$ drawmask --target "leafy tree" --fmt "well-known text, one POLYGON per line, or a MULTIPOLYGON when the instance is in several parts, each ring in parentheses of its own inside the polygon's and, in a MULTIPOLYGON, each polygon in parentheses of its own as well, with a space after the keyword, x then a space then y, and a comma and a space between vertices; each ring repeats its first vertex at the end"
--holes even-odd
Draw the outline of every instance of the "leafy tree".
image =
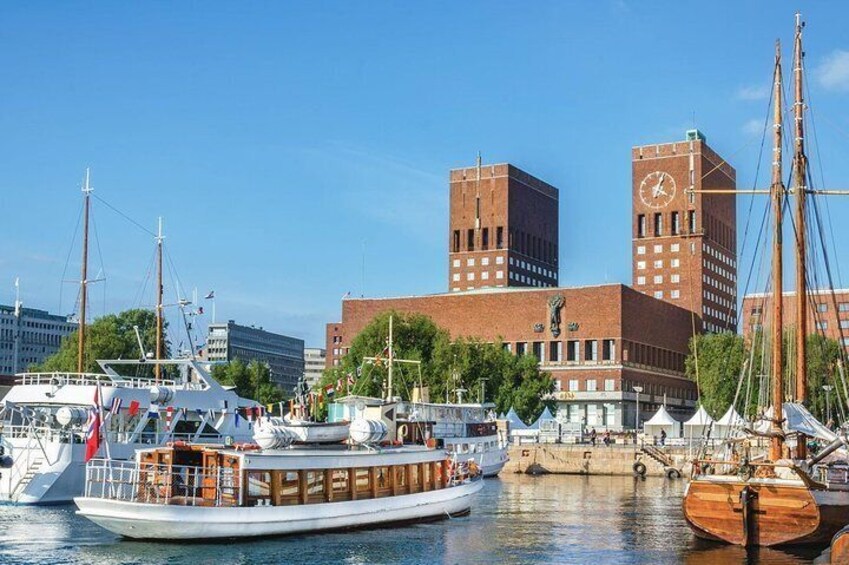
MULTIPOLYGON (((827 420, 826 394, 822 387, 826 385, 832 385, 836 390, 839 385, 836 373, 836 363, 841 357, 841 347, 838 341, 816 334, 807 336, 807 358, 806 362, 807 370, 807 399, 806 404, 810 411, 824 424, 827 420)), ((842 388, 838 391, 833 390, 829 400, 832 418, 837 421, 839 398, 844 397, 842 388)))
MULTIPOLYGON (((132 309, 116 314, 110 314, 99 318, 86 327, 86 341, 84 371, 98 373, 103 371, 97 363, 97 359, 139 359, 141 355, 133 326, 138 326, 146 352, 155 350, 156 318, 154 311, 140 309, 132 309)), ((77 372, 79 334, 78 329, 63 340, 57 353, 45 359, 43 363, 30 367, 31 371, 53 372, 77 372)), ((170 345, 166 337, 164 358, 169 356, 170 345)), ((167 321, 164 325, 167 330, 167 321)))
POLYGON ((734 399, 743 365, 745 350, 743 338, 737 334, 728 332, 724 333, 698 335, 690 339, 690 352, 685 363, 686 375, 698 384, 701 403, 710 414, 717 418, 722 416, 734 399), (698 376, 697 372, 696 354, 698 358, 698 376))
POLYGON ((271 373, 267 364, 252 361, 246 365, 240 358, 226 364, 220 364, 212 366, 212 376, 223 385, 235 386, 235 390, 239 396, 252 399, 262 404, 271 404, 279 402, 286 398, 284 391, 271 380, 271 373))
MULTIPOLYGON (((359 395, 382 396, 387 373, 386 362, 363 362, 363 357, 374 357, 383 352, 388 343, 389 318, 393 315, 393 345, 395 357, 421 361, 421 376, 418 369, 409 365, 396 364, 393 374, 395 394, 409 399, 412 388, 420 383, 427 387, 432 401, 457 401, 454 391, 461 388, 467 391, 463 400, 495 402, 498 412, 506 412, 512 405, 522 418, 531 421, 537 418, 547 404, 554 405, 553 400, 543 398, 553 391, 554 385, 550 376, 539 369, 538 361, 532 356, 515 356, 505 349, 500 342, 490 343, 473 338, 458 338, 452 342, 447 331, 439 327, 428 317, 423 315, 386 312, 375 317, 353 340, 349 352, 342 360, 340 365, 326 371, 317 388, 346 379, 348 375, 357 375, 357 368, 362 366, 362 372, 351 392, 359 395)), ((340 395, 348 392, 344 386, 340 395)))

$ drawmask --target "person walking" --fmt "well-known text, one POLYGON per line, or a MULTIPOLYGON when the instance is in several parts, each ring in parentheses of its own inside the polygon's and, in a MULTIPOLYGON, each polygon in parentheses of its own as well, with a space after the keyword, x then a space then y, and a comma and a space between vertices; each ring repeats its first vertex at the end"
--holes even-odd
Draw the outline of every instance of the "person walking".
POLYGON ((667 435, 664 429, 661 430, 660 438, 660 442, 661 446, 665 446, 665 443, 667 435))
POLYGON ((596 446, 597 434, 595 428, 592 428, 590 435, 591 443, 594 448, 596 446))

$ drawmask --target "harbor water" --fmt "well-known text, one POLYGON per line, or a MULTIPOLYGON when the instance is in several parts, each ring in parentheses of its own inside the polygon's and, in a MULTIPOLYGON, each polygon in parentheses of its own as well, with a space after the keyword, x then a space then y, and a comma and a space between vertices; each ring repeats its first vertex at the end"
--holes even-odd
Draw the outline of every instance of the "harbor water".
POLYGON ((683 519, 680 507, 686 481, 657 478, 558 475, 536 476, 504 474, 501 478, 487 481, 469 516, 437 522, 400 527, 255 540, 183 544, 130 541, 111 534, 75 514, 73 506, 35 507, 0 506, 0 563, 172 564, 227 563, 269 563, 350 564, 397 563, 414 564, 437 563, 479 563, 672 564, 766 563, 789 564, 811 563, 823 548, 752 551, 696 540, 683 519))

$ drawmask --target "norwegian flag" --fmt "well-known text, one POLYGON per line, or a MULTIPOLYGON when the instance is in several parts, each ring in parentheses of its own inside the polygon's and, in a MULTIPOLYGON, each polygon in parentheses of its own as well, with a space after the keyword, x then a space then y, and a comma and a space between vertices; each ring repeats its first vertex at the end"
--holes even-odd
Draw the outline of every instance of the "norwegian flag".
POLYGON ((171 405, 166 408, 166 430, 169 431, 171 430, 171 424, 173 419, 173 415, 174 409, 171 405))
POLYGON ((88 425, 86 436, 86 445, 85 462, 87 462, 95 456, 100 446, 101 440, 101 416, 100 393, 99 387, 95 389, 94 399, 94 403, 89 412, 88 425))

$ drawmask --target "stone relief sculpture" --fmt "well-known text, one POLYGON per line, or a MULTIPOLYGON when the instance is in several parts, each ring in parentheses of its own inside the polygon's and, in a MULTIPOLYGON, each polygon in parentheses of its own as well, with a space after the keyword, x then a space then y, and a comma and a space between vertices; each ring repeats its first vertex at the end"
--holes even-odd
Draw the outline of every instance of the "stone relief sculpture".
POLYGON ((561 322, 561 309, 564 304, 564 297, 560 294, 551 297, 548 301, 550 320, 550 329, 553 336, 558 337, 561 332, 560 328, 561 322))

